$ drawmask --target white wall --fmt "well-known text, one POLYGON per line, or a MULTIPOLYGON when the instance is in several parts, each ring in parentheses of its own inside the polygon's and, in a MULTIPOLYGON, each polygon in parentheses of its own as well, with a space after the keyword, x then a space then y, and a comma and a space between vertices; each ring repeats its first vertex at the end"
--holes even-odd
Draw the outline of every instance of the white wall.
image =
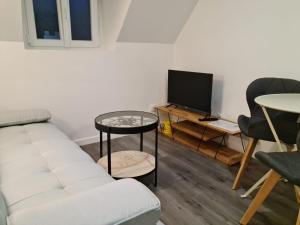
POLYGON ((73 139, 80 139, 81 144, 96 140, 92 138, 98 134, 94 127, 94 118, 99 114, 110 111, 131 109, 142 110, 148 110, 151 104, 161 103, 161 97, 164 93, 166 73, 172 62, 173 49, 172 45, 146 44, 118 44, 113 51, 104 51, 100 49, 45 50, 25 50, 22 42, 0 42, 0 75, 1 79, 0 86, 0 110, 10 110, 28 108, 47 108, 53 113, 53 121, 73 139))
POLYGON ((38 50, 24 49, 22 33, 21 6, 21 1, 2 0, 0 4, 0 63, 0 110, 11 110, 29 108, 48 108, 54 116, 52 122, 56 124, 72 138, 82 144, 99 140, 94 138, 98 133, 94 127, 94 118, 99 114, 110 111, 127 109, 148 110, 150 105, 162 103, 162 97, 165 92, 165 79, 167 71, 173 60, 173 46, 157 44, 119 44, 115 42, 129 6, 131 0, 99 0, 101 12, 100 22, 102 26, 103 36, 101 48, 83 49, 38 50))
POLYGON ((132 0, 102 0, 100 1, 99 2, 99 8, 101 12, 100 15, 100 19, 102 26, 102 33, 103 41, 102 46, 106 49, 111 49, 115 47, 116 41, 119 35, 120 31, 122 27, 130 5, 132 0))
MULTIPOLYGON (((300 37, 300 15, 299 11, 300 5, 300 1, 296 0, 285 1, 277 0, 253 0, 249 1, 231 0, 200 0, 185 27, 179 36, 175 46, 175 68, 189 70, 214 73, 215 84, 214 89, 213 110, 215 114, 221 114, 224 118, 235 120, 239 114, 244 114, 249 115, 245 97, 245 92, 247 87, 250 82, 259 77, 266 76, 271 76, 293 78, 300 80, 300 47, 299 43, 300 37)), ((238 139, 231 139, 231 145, 238 149, 241 148, 238 139)), ((268 148, 271 146, 263 144, 262 148, 268 148)))

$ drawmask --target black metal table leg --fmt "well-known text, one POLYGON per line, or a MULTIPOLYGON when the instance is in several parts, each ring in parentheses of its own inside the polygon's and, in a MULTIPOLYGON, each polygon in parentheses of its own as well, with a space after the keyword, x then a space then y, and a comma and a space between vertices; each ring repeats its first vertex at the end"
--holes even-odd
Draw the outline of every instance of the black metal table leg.
POLYGON ((104 132, 100 131, 100 158, 102 158, 103 154, 103 133, 104 132))
POLYGON ((157 187, 157 179, 158 163, 158 128, 156 128, 155 133, 155 187, 157 187))
POLYGON ((142 153, 143 149, 143 133, 140 133, 140 150, 142 153))
POLYGON ((107 154, 108 158, 107 156, 108 160, 108 172, 111 176, 111 135, 109 131, 107 134, 107 154))

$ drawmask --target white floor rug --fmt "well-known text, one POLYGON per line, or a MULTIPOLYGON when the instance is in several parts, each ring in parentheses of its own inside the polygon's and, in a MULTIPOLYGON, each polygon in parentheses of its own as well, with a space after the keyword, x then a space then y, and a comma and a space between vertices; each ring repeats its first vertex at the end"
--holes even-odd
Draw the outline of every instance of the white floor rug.
POLYGON ((165 225, 160 221, 158 221, 157 225, 165 225))

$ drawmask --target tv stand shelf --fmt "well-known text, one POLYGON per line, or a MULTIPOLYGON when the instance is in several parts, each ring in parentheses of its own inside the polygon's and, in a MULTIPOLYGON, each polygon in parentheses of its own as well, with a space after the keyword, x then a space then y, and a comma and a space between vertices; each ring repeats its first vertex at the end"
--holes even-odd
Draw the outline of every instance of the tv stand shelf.
POLYGON ((174 130, 177 130, 190 135, 200 140, 202 140, 206 142, 214 139, 218 137, 222 137, 224 134, 225 133, 200 125, 196 124, 187 120, 183 120, 185 121, 175 122, 173 122, 172 125, 173 131, 175 134, 174 130))
POLYGON ((198 120, 204 118, 204 116, 200 114, 182 109, 172 106, 158 106, 156 108, 158 117, 160 113, 167 113, 171 125, 172 135, 170 138, 182 144, 187 146, 193 150, 203 154, 208 157, 213 158, 224 163, 229 166, 233 165, 240 162, 242 158, 242 153, 224 146, 223 143, 227 135, 241 135, 239 130, 232 131, 205 121, 200 121, 198 120), (177 117, 178 121, 173 123, 172 117, 177 117), (216 139, 221 139, 221 142, 217 142, 216 139))

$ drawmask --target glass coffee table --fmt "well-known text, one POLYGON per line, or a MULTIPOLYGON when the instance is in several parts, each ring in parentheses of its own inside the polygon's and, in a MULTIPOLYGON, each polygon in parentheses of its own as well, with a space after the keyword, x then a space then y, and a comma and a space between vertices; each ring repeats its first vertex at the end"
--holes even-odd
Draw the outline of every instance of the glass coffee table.
POLYGON ((158 117, 154 114, 148 112, 136 111, 117 111, 99 115, 95 120, 95 128, 100 131, 100 158, 98 162, 102 167, 106 169, 111 176, 117 179, 126 178, 139 178, 150 174, 154 172, 155 174, 155 186, 157 186, 158 151, 158 117), (112 153, 111 150, 111 134, 140 134, 140 147, 139 151, 133 150, 125 150, 112 153), (147 153, 143 151, 143 133, 155 130, 155 148, 154 155, 147 153), (103 133, 107 133, 107 155, 103 157, 103 133))

